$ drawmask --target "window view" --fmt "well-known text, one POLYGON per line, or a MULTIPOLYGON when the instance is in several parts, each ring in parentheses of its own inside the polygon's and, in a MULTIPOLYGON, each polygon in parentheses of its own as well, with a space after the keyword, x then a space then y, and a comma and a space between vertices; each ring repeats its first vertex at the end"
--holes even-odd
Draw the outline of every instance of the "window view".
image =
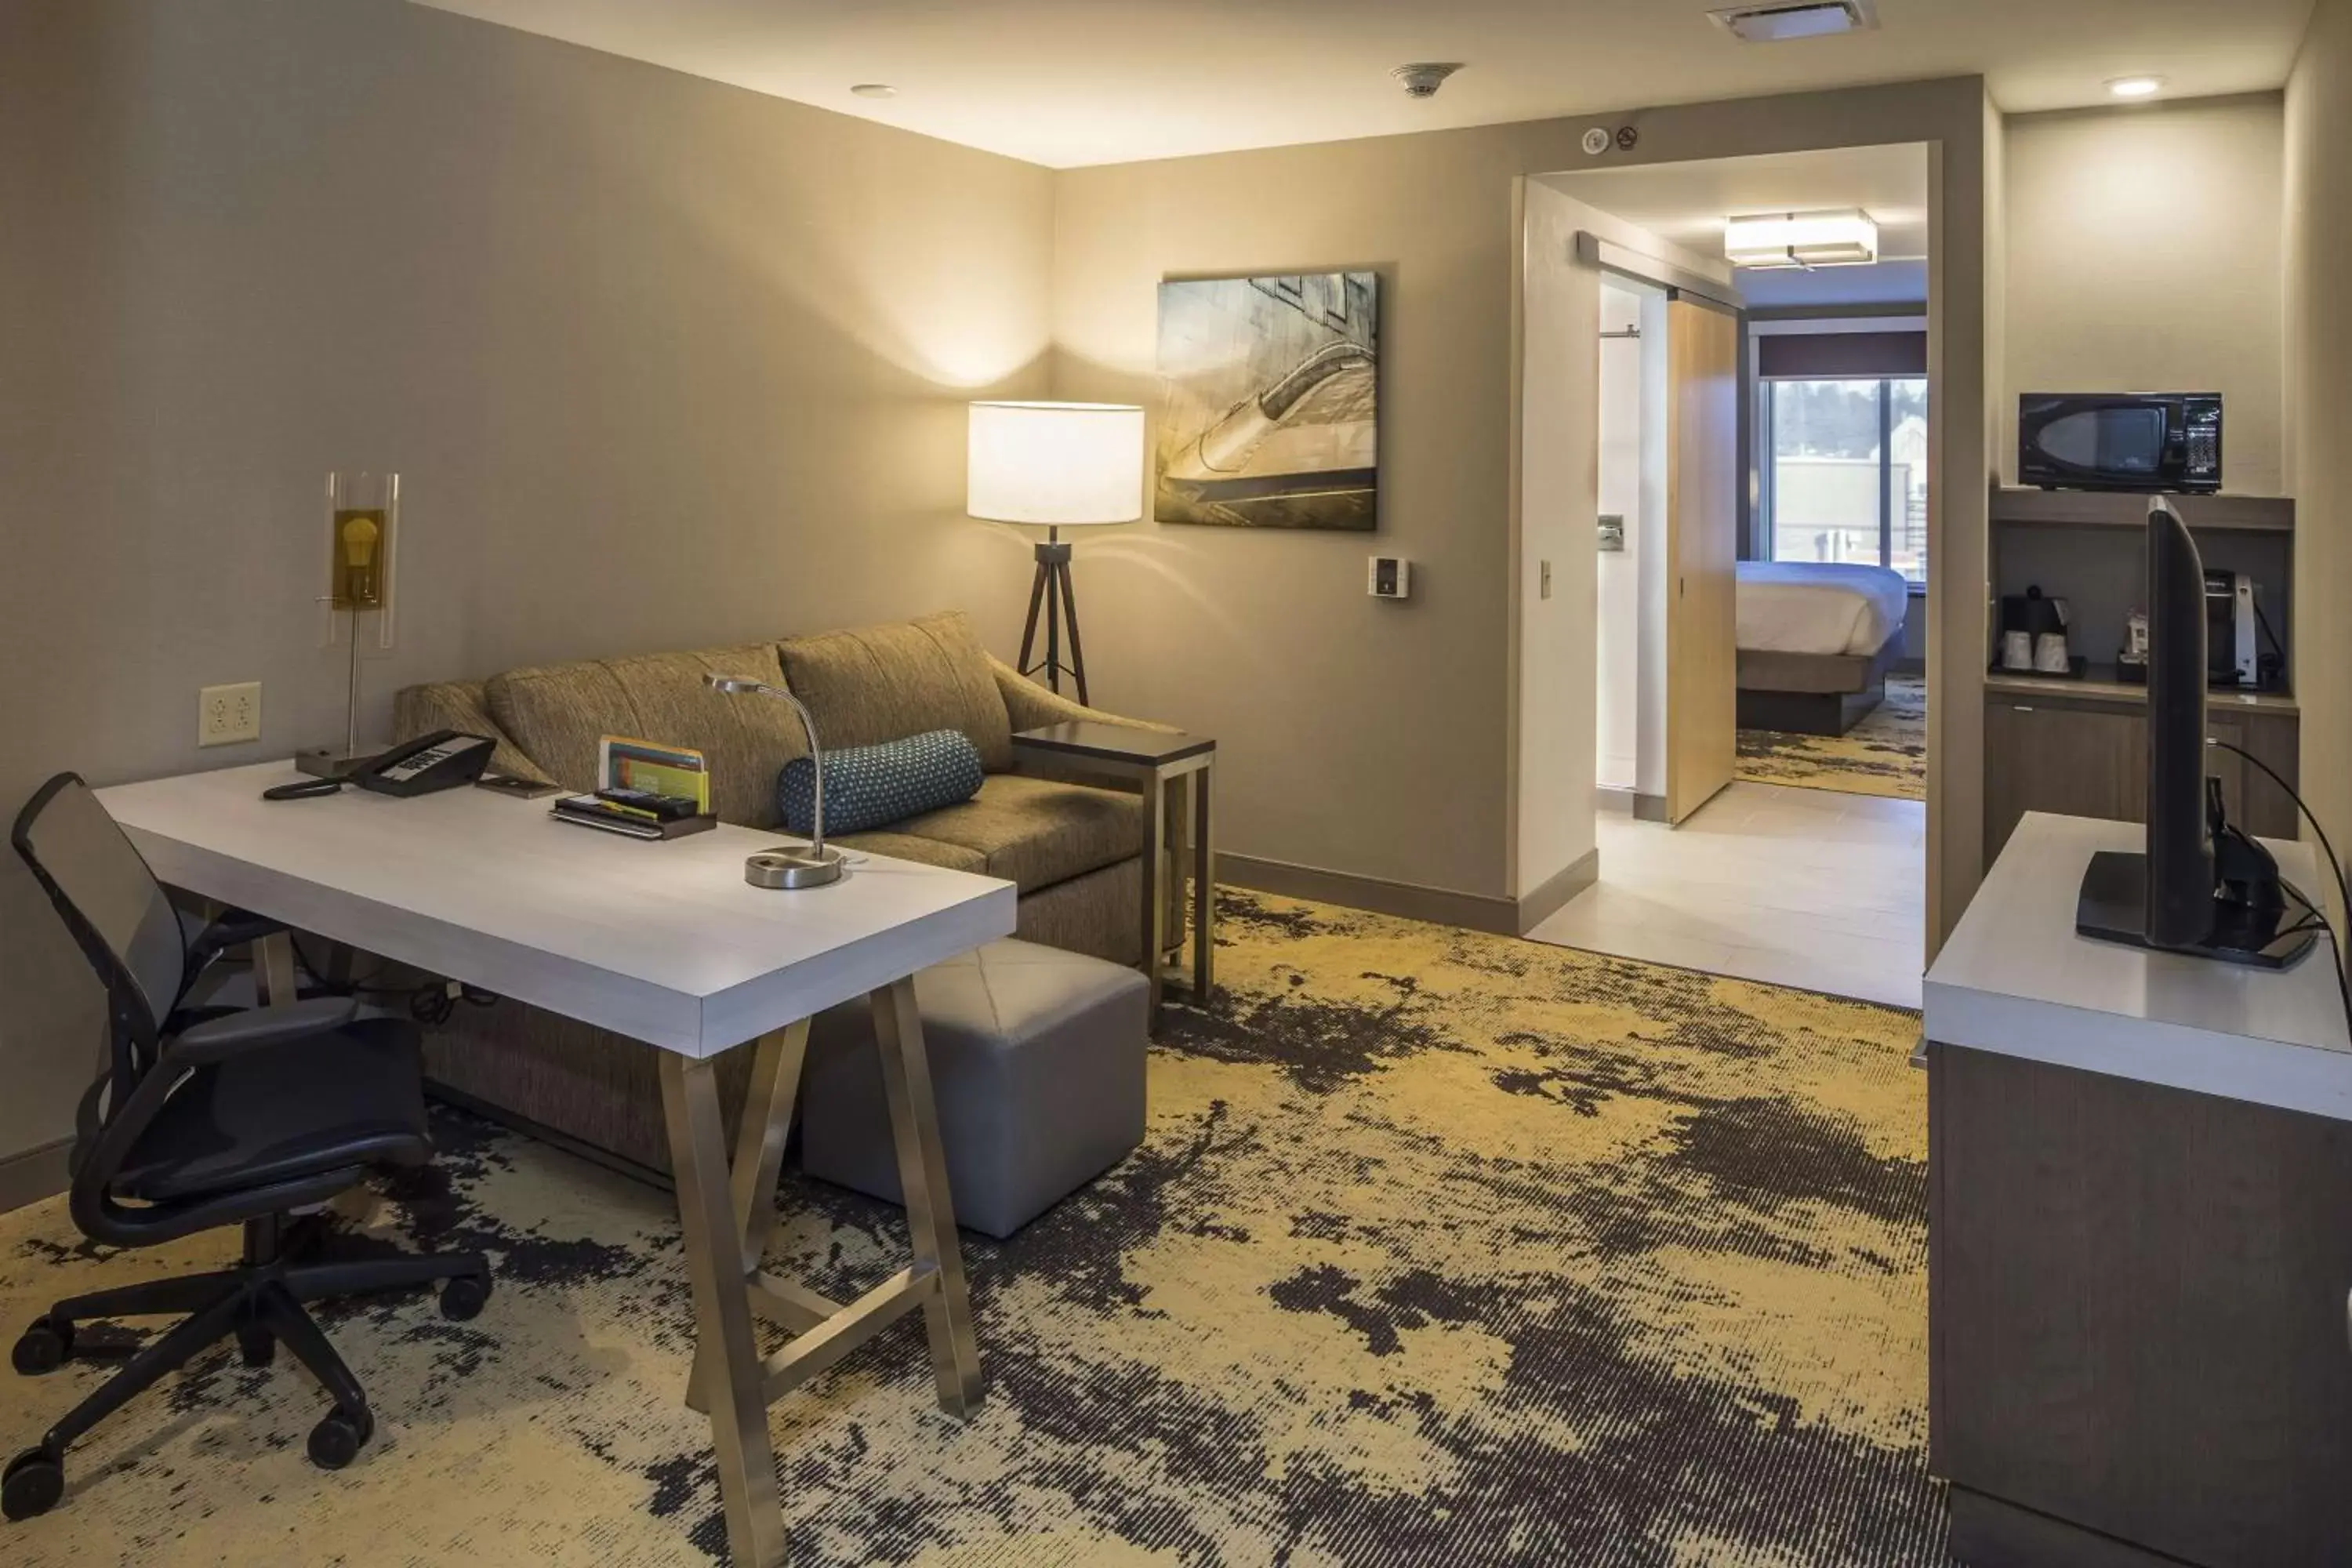
POLYGON ((1774 380, 1764 382, 1769 464, 1765 498, 1771 559, 1786 562, 1843 562, 1887 565, 1916 584, 1925 582, 1927 464, 1927 384, 1924 378, 1774 380))

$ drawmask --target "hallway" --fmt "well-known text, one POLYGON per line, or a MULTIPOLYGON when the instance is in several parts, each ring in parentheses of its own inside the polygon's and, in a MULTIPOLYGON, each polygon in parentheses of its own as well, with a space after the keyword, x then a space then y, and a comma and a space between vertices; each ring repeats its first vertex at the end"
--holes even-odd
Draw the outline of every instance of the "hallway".
POLYGON ((1604 810, 1598 821, 1601 879, 1528 934, 1537 941, 1917 1009, 1924 946, 1926 806, 1923 802, 1741 782, 1731 784, 1676 830, 1604 810))

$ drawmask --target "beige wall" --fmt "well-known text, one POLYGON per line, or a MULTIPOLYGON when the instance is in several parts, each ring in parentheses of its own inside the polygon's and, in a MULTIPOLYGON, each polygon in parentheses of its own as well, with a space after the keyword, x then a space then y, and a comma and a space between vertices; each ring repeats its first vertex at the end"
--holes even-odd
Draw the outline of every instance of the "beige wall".
MULTIPOLYGON (((1025 540, 962 519, 963 402, 980 388, 1042 394, 1053 193, 1045 170, 391 0, 271 5, 218 0, 9 0, 0 22, 0 665, 8 679, 0 798, 12 810, 48 771, 71 766, 99 783, 280 755, 340 730, 340 670, 313 646, 320 476, 331 466, 397 466, 405 480, 402 646, 365 678, 379 728, 394 684, 575 655, 717 642, 962 605, 1009 653, 1031 568, 1025 540), (258 679, 265 684, 262 745, 194 750, 198 686, 258 679)), ((0 859, 0 1157, 61 1134, 93 1060, 94 990, 13 855, 0 859)))
POLYGON ((2007 365, 2000 470, 2013 476, 2016 394, 2028 391, 2217 390, 2226 397, 2224 480, 2231 491, 2272 495, 2282 491, 2282 100, 2265 95, 2012 117, 2007 121, 2007 365))
MULTIPOLYGON (((1219 734, 1223 845, 1241 854, 1505 900, 1541 884, 1546 868, 1518 858, 1520 790, 1553 790, 1561 812, 1587 810, 1591 784, 1589 724, 1581 770, 1532 784, 1520 776, 1515 680, 1558 682, 1591 701, 1591 597, 1534 599, 1535 560, 1515 539, 1510 484, 1514 423, 1516 179, 1591 166, 1577 142, 1590 123, 1634 124, 1643 163, 1909 141, 1939 142, 1941 344, 1948 400, 1937 434, 1954 455, 1938 523, 1951 570, 1937 589, 1940 635, 1980 649, 1983 637, 1983 184, 1988 110, 1979 80, 1963 79, 1072 171, 1057 177, 1054 304, 1056 395, 1152 403, 1156 284, 1164 277, 1374 267, 1385 282, 1382 531, 1375 535, 1236 531, 1145 524, 1085 545, 1078 566, 1092 672, 1112 702, 1219 734), (1520 616, 1560 618, 1582 662, 1547 668, 1517 661, 1520 616), (1376 551, 1413 558, 1415 598, 1408 605, 1373 603, 1363 595, 1364 558, 1376 551)), ((1979 668, 1973 654, 1938 666, 1942 776, 1930 834, 1950 871, 1937 895, 1947 924, 1975 886, 1981 826, 1979 668)))
POLYGON ((2339 611, 2352 597, 2352 293, 2347 290, 2345 260, 2352 249, 2352 0, 2319 0, 2286 93, 2286 166, 2290 479, 2297 502, 2295 602, 2313 608, 2296 619, 2295 685, 2302 710, 2300 778, 2306 798, 2342 851, 2352 837, 2352 626, 2339 611))

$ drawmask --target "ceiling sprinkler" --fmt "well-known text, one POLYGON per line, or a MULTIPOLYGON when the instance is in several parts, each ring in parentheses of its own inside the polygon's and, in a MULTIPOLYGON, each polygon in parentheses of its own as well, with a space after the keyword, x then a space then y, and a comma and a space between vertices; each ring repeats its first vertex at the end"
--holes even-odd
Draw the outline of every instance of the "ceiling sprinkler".
POLYGON ((1425 100, 1433 97, 1445 80, 1463 67, 1459 62, 1417 62, 1394 67, 1391 74, 1402 84, 1408 96, 1416 100, 1425 100))

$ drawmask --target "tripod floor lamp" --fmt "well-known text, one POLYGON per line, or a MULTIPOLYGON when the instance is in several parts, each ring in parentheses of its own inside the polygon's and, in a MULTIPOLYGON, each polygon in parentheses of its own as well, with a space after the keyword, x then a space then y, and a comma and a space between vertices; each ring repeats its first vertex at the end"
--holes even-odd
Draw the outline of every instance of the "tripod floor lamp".
POLYGON ((1047 539, 1034 545, 1035 568, 1018 667, 1025 677, 1042 673, 1046 686, 1058 693, 1063 674, 1071 676, 1079 703, 1089 702, 1070 568, 1071 544, 1059 539, 1059 528, 1129 522, 1140 520, 1144 447, 1143 409, 1133 405, 1040 402, 973 402, 969 419, 968 514, 977 519, 1047 526, 1047 539), (1034 658, 1042 609, 1045 636, 1044 658, 1034 658), (1062 660, 1064 621, 1067 621, 1068 661, 1062 660))

